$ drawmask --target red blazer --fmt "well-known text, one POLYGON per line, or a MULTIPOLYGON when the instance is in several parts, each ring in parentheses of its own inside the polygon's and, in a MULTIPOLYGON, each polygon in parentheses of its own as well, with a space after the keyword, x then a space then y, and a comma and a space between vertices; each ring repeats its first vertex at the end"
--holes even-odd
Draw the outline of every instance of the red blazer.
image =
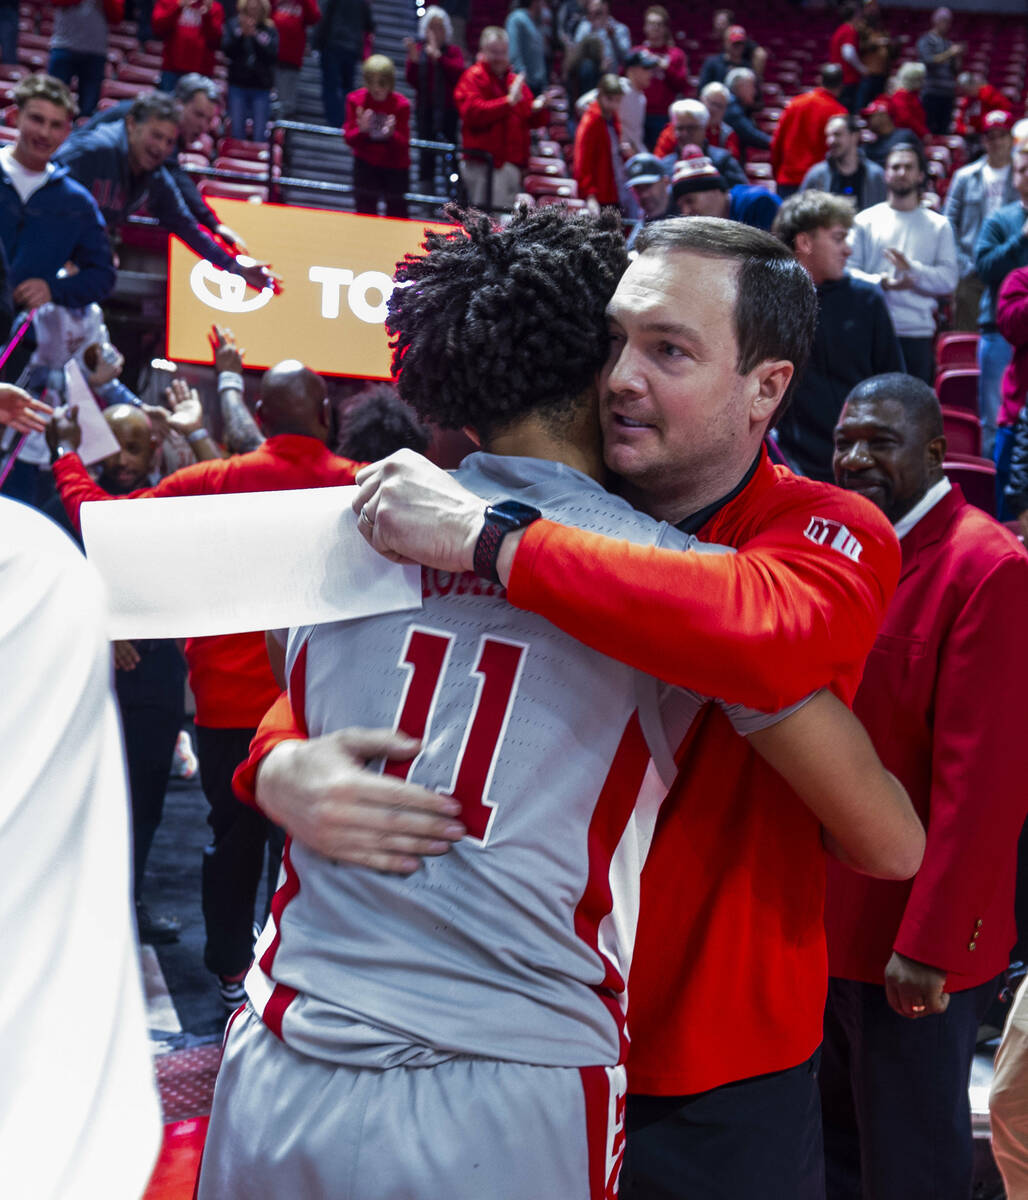
MULTIPOLYGON (((573 175, 578 184, 579 196, 584 199, 594 195, 600 205, 619 205, 619 200, 608 126, 602 114, 598 101, 593 101, 586 110, 579 123, 574 144, 573 175)), ((615 115, 614 127, 620 142, 620 123, 615 115)))
POLYGON ((547 109, 532 112, 533 94, 525 85, 517 105, 511 106, 506 99, 515 75, 511 69, 501 81, 484 64, 477 62, 462 73, 455 90, 454 98, 462 123, 462 144, 467 149, 482 150, 492 154, 496 169, 509 162, 521 167, 527 166, 530 143, 529 130, 545 123, 548 118, 547 109))
POLYGON ((853 873, 830 859, 826 911, 830 975, 879 985, 892 950, 947 972, 947 991, 965 990, 991 979, 1005 968, 1016 937, 1013 909, 1018 838, 1028 810, 1023 760, 1025 671, 1028 658, 1028 555, 1004 527, 967 503, 957 485, 902 540, 902 577, 867 663, 854 706, 884 763, 905 785, 928 832, 924 863, 913 881, 886 882, 853 873))
POLYGON ((818 87, 791 100, 783 112, 772 139, 771 158, 777 184, 795 187, 800 184, 810 167, 824 158, 826 153, 825 126, 828 120, 835 115, 847 115, 847 109, 824 88, 818 87))

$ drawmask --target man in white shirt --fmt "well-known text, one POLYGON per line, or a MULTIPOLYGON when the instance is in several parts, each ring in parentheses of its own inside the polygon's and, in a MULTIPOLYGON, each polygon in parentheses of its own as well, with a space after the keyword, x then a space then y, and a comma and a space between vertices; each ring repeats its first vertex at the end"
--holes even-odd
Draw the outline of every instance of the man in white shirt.
POLYGON ((954 329, 974 332, 978 328, 979 311, 984 285, 975 270, 975 244, 986 219, 1004 205, 1014 202, 1018 197, 1013 183, 1011 167, 1014 115, 1001 110, 986 113, 983 124, 983 138, 986 154, 955 172, 942 210, 953 226, 956 239, 960 277, 955 296, 954 329))
POLYGON ((931 385, 934 381, 934 351, 935 317, 938 300, 951 294, 957 285, 958 271, 954 233, 946 218, 921 206, 920 197, 926 174, 923 152, 916 146, 902 144, 890 151, 884 168, 888 199, 858 214, 853 228, 850 270, 882 287, 909 373, 931 385))

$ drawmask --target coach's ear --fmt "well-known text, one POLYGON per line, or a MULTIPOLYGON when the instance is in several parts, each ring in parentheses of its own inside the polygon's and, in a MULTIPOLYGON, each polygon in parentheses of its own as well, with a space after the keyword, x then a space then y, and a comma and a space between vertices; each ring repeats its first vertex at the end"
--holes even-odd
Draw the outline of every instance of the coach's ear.
POLYGON ((765 360, 756 366, 751 374, 754 385, 750 409, 751 424, 755 426, 764 426, 771 420, 780 407, 782 400, 794 373, 794 364, 787 360, 765 360))
POLYGON ((462 431, 475 445, 476 447, 481 448, 481 438, 475 429, 470 426, 464 426, 462 431))

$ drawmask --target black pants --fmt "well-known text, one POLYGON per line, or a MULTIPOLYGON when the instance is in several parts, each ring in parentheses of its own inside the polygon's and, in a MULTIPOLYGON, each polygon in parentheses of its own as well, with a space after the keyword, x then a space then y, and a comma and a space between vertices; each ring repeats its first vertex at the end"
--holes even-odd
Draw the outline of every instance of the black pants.
POLYGON ((902 350, 907 373, 924 381, 930 386, 934 387, 935 375, 935 354, 933 338, 907 337, 900 336, 898 340, 902 350))
POLYGON ((116 690, 124 735, 131 804, 134 881, 134 899, 140 900, 146 864, 155 833, 161 822, 169 773, 177 736, 184 720, 184 695, 185 663, 174 641, 155 640, 133 642, 141 659, 133 670, 115 672, 116 690))
MULTIPOLYGON (((418 118, 418 136, 425 140, 435 140, 456 143, 457 138, 458 116, 456 110, 444 110, 440 112, 420 112, 418 118)), ((442 158, 439 152, 422 149, 419 153, 419 179, 422 187, 428 189, 434 187, 437 158, 442 158)))
POLYGON ((620 1193, 623 1200, 819 1200, 824 1200, 824 1171, 817 1076, 820 1051, 809 1060, 792 1069, 744 1080, 695 1095, 671 1097, 628 1095, 626 1118, 627 1146, 620 1193))
POLYGON ((218 975, 237 975, 246 969, 251 961, 256 900, 264 862, 265 844, 268 848, 268 877, 271 882, 277 873, 284 840, 283 832, 256 810, 237 801, 231 783, 234 770, 246 758, 255 729, 225 729, 196 726, 197 746, 203 789, 210 808, 208 818, 213 840, 205 847, 202 868, 202 903, 206 936, 204 959, 207 968, 218 975))
POLYGON ((379 198, 384 196, 386 216, 404 218, 409 216, 405 196, 408 184, 408 170, 404 168, 391 168, 376 166, 355 157, 353 161, 355 209, 358 213, 377 215, 379 198))
POLYGON ((968 1084, 979 1022, 997 992, 998 980, 952 995, 946 1012, 913 1020, 895 1013, 888 1004, 884 986, 834 979, 829 983, 821 1080, 828 1200, 914 1200, 967 1200, 972 1193, 973 1151, 968 1084))
POLYGON ((948 134, 956 97, 952 94, 921 94, 921 101, 925 113, 926 123, 930 132, 935 135, 948 134))

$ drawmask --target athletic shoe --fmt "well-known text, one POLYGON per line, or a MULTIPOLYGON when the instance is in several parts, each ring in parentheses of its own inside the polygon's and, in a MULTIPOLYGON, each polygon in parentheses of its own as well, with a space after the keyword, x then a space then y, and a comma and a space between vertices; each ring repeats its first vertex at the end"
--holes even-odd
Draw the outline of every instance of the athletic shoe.
POLYGON ((246 971, 236 976, 218 976, 218 990, 223 1004, 227 1011, 233 1011, 245 1002, 247 998, 244 983, 246 971))
POLYGON ((170 773, 172 777, 187 780, 192 780, 197 776, 198 768, 198 761, 193 748, 189 733, 184 729, 179 732, 174 751, 170 773))
POLYGON ((145 904, 137 902, 135 908, 138 934, 141 944, 164 945, 178 942, 182 925, 177 918, 165 916, 152 916, 145 904))

